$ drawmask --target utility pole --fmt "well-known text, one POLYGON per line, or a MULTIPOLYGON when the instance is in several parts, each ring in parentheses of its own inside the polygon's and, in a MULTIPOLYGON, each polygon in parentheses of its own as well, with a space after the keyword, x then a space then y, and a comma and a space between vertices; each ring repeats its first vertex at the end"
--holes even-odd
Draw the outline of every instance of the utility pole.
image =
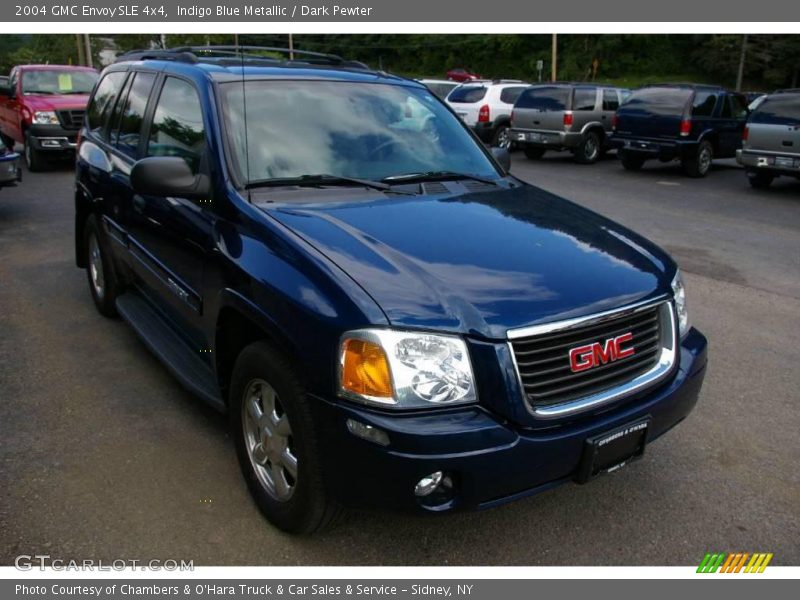
POLYGON ((93 67, 93 60, 92 56, 91 43, 89 34, 84 34, 85 50, 85 58, 86 66, 93 67))
POLYGON ((294 60, 294 54, 293 49, 294 51, 293 38, 293 34, 289 33, 288 36, 289 52, 289 56, 290 60, 294 60))
POLYGON ((77 58, 79 66, 85 64, 84 53, 84 48, 82 36, 79 34, 75 34, 77 47, 77 58))
POLYGON ((551 80, 556 82, 557 78, 557 34, 553 32, 552 37, 552 48, 551 71, 551 80))
POLYGON ((736 92, 741 91, 742 86, 743 82, 743 78, 746 56, 748 38, 748 34, 743 34, 742 39, 741 49, 736 85, 736 92))

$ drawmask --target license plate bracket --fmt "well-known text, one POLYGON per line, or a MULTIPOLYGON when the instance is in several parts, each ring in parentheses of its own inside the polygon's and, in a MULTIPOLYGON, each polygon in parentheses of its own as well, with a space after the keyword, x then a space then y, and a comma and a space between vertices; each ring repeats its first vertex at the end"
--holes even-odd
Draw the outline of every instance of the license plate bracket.
POLYGON ((640 458, 644 452, 651 420, 648 416, 586 439, 584 445, 582 457, 575 478, 577 483, 585 483, 602 474, 613 472, 640 458))
POLYGON ((775 164, 777 167, 790 168, 794 168, 794 159, 787 157, 775 157, 775 164))

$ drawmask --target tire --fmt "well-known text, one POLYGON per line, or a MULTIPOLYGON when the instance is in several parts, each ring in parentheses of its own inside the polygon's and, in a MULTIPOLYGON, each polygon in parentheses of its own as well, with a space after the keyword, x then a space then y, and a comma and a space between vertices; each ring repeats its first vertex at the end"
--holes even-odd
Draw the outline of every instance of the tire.
POLYGON ((87 220, 84 230, 84 247, 87 277, 91 294, 97 310, 104 316, 112 318, 117 316, 115 301, 120 292, 120 286, 116 277, 110 255, 104 244, 96 217, 92 214, 87 220))
POLYGON ((710 170, 713 159, 713 146, 709 141, 705 140, 700 143, 695 155, 682 161, 682 165, 685 173, 690 177, 697 178, 705 177, 710 170))
POLYGON ((537 160, 541 159, 544 155, 546 151, 544 148, 526 146, 524 149, 525 156, 529 159, 533 160, 537 160))
POLYGON ((601 140, 599 135, 593 131, 588 131, 583 136, 579 144, 574 151, 575 161, 580 164, 592 164, 596 162, 600 156, 601 140))
POLYGON ((751 171, 747 173, 749 184, 756 189, 768 189, 775 178, 772 174, 762 171, 751 171))
POLYGON ((24 148, 24 157, 26 165, 29 171, 34 172, 44 171, 47 167, 47 163, 41 152, 33 148, 32 144, 30 140, 30 136, 27 132, 25 135, 24 148))
POLYGON ((504 148, 510 152, 512 144, 510 136, 510 129, 508 125, 499 125, 492 140, 492 146, 504 148))
POLYGON ((250 492, 262 513, 273 525, 289 533, 308 534, 321 530, 332 523, 342 512, 340 505, 332 499, 324 484, 317 433, 305 391, 291 363, 267 342, 260 341, 247 346, 237 358, 232 375, 229 404, 230 424, 240 466, 250 492))
POLYGON ((637 171, 641 169, 644 164, 645 160, 643 157, 624 151, 620 151, 618 154, 623 168, 629 171, 637 171))
POLYGON ((2 139, 3 143, 9 150, 13 152, 16 144, 15 140, 8 136, 4 134, 0 134, 0 138, 2 139))

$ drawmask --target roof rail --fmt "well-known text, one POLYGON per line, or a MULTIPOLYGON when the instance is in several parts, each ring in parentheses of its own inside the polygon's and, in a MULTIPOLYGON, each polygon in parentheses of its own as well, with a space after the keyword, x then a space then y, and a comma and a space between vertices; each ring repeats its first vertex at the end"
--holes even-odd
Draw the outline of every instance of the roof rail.
POLYGON ((164 60, 189 63, 196 63, 201 62, 205 59, 246 59, 252 61, 268 61, 275 62, 281 60, 273 56, 265 56, 256 52, 266 52, 282 54, 287 56, 289 62, 300 62, 310 64, 319 64, 364 69, 369 69, 367 65, 359 61, 348 61, 338 55, 279 47, 243 45, 206 45, 202 46, 185 46, 163 49, 145 49, 128 51, 118 56, 115 62, 138 60, 164 60))

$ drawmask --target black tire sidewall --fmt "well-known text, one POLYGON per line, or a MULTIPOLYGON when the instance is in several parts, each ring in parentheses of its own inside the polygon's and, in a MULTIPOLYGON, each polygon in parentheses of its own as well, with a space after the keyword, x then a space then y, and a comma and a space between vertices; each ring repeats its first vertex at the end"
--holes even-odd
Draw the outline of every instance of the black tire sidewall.
POLYGON ((546 151, 542 148, 526 146, 523 150, 526 157, 531 160, 536 160, 541 159, 544 155, 546 151))
POLYGON ((23 151, 24 155, 24 160, 29 171, 36 172, 44 170, 44 160, 40 152, 33 148, 30 138, 30 134, 26 132, 24 140, 24 147, 23 151))
POLYGON ((600 155, 600 138, 598 134, 593 131, 588 131, 583 136, 580 143, 575 150, 575 155, 576 161, 580 164, 592 164, 597 161, 600 155), (594 157, 586 157, 586 151, 587 145, 590 138, 594 138, 596 150, 594 157))
POLYGON ((314 532, 324 527, 330 520, 331 511, 334 505, 329 499, 324 486, 319 458, 316 429, 305 392, 290 362, 268 343, 263 341, 252 344, 243 350, 236 361, 231 380, 229 400, 229 421, 241 469, 250 492, 260 510, 273 525, 287 532, 305 534, 314 532), (272 497, 259 480, 250 461, 246 438, 244 433, 242 407, 244 396, 251 382, 256 379, 267 381, 275 390, 292 428, 293 448, 298 458, 298 475, 293 494, 288 501, 280 501, 272 497))
POLYGON ((109 317, 117 316, 115 301, 119 290, 112 262, 111 255, 106 246, 95 215, 89 215, 84 228, 83 247, 85 255, 87 279, 91 295, 97 309, 102 315, 109 317), (104 284, 104 293, 101 299, 97 294, 92 279, 91 271, 90 238, 93 234, 96 237, 102 261, 104 284))
POLYGON ((620 151, 619 156, 621 163, 626 170, 635 171, 640 170, 644 164, 645 159, 628 153, 624 151, 620 151))

